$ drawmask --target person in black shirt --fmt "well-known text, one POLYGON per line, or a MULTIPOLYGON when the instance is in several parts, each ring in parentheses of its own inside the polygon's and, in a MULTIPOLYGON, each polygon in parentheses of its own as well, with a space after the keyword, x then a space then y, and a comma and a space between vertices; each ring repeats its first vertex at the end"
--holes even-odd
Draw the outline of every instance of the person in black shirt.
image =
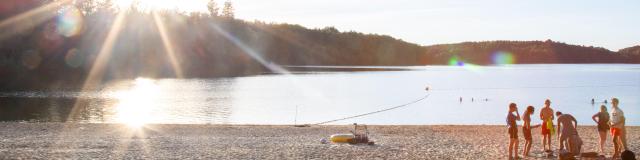
POLYGON ((609 114, 605 105, 601 105, 600 110, 601 111, 597 113, 592 116, 593 121, 597 123, 597 127, 599 135, 600 140, 599 141, 599 151, 601 155, 605 155, 604 147, 607 137, 607 133, 610 129, 609 122, 609 118, 610 120, 609 114))

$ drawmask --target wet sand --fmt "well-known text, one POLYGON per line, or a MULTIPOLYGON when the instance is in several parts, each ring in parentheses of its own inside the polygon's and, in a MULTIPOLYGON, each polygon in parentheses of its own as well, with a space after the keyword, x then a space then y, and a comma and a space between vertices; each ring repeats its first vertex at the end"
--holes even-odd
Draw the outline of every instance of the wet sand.
MULTIPOLYGON (((376 145, 322 144, 320 140, 336 133, 348 133, 352 126, 316 126, 299 128, 290 126, 215 125, 149 125, 141 129, 133 129, 124 125, 116 124, 35 123, 0 122, 0 159, 173 159, 507 159, 508 134, 505 126, 487 126, 479 125, 463 126, 459 125, 449 126, 369 126, 371 139, 375 141, 376 145)), ((580 126, 579 131, 584 143, 584 152, 597 151, 597 134, 594 126, 580 126)), ((640 151, 640 127, 628 127, 628 141, 630 149, 636 152, 640 151)), ((538 127, 533 132, 534 140, 531 156, 524 159, 535 159, 542 152, 538 127)), ((607 148, 609 157, 612 151, 611 139, 608 139, 607 148)), ((520 130, 520 151, 524 143, 523 137, 520 130)), ((554 136, 554 148, 558 148, 554 136)))

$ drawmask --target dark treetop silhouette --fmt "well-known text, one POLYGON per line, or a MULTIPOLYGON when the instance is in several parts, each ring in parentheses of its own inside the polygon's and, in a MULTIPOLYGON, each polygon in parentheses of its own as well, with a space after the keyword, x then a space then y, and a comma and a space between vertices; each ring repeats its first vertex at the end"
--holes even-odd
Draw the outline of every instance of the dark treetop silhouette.
POLYGON ((105 40, 116 25, 117 16, 121 13, 125 15, 105 65, 103 80, 121 79, 139 77, 178 77, 175 70, 176 64, 181 70, 181 78, 234 76, 264 73, 270 71, 255 59, 256 55, 270 63, 284 65, 408 65, 447 64, 452 57, 464 62, 485 65, 493 64, 492 55, 497 52, 508 52, 518 59, 517 63, 640 63, 640 46, 623 49, 617 52, 597 47, 572 45, 550 41, 498 41, 476 42, 422 46, 384 35, 358 33, 353 31, 341 32, 333 27, 318 29, 309 29, 293 24, 276 24, 260 22, 249 22, 233 18, 233 5, 229 2, 224 3, 222 10, 218 15, 217 3, 213 2, 208 6, 211 13, 182 13, 170 10, 147 12, 139 10, 133 7, 129 10, 120 10, 114 7, 111 1, 88 0, 64 3, 54 3, 49 0, 6 0, 0 6, 0 30, 0 70, 0 90, 16 90, 37 88, 44 89, 79 86, 87 77, 101 50, 105 45, 105 40), (74 21, 80 28, 72 34, 59 31, 65 25, 61 20, 67 14, 74 14, 82 20, 74 21), (163 36, 169 37, 172 48, 164 47, 163 36), (30 11, 39 10, 37 14, 25 17, 30 11), (161 29, 167 30, 166 35, 161 35, 161 29), (175 57, 168 56, 168 52, 174 52, 175 57), (163 29, 157 24, 165 24, 163 29))

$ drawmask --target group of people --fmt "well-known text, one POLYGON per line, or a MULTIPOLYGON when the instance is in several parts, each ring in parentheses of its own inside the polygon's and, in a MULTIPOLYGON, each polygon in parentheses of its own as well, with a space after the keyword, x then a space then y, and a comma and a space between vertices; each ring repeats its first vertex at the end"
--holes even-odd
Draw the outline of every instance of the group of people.
MULTIPOLYGON (((522 130, 525 141, 523 156, 528 156, 532 145, 532 140, 531 129, 541 127, 543 150, 547 153, 552 153, 551 140, 551 136, 557 132, 559 133, 558 137, 559 151, 567 151, 575 156, 581 153, 582 141, 577 131, 577 119, 570 114, 565 114, 559 111, 555 112, 551 107, 551 102, 548 98, 544 103, 544 107, 540 111, 539 117, 542 121, 542 124, 531 125, 531 115, 535 113, 535 109, 532 105, 527 107, 522 118, 523 121, 522 130), (558 128, 554 128, 554 121, 557 117, 556 126, 558 128)), ((602 105, 599 112, 593 115, 592 119, 596 122, 600 140, 599 143, 599 152, 602 157, 605 153, 604 149, 604 145, 606 141, 608 131, 612 134, 614 149, 613 158, 620 157, 621 151, 629 152, 627 149, 624 112, 618 107, 619 101, 617 98, 611 98, 612 103, 611 112, 609 115, 606 105, 602 105)), ((518 135, 518 128, 516 122, 521 120, 516 103, 510 103, 508 113, 506 118, 510 140, 509 143, 509 159, 518 159, 518 148, 519 144, 518 135)))

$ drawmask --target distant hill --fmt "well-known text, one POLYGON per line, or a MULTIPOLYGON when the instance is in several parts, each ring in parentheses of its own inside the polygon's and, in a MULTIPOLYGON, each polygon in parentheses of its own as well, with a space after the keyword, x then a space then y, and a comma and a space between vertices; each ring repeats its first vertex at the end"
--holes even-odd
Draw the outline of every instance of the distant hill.
POLYGON ((520 64, 547 63, 640 63, 640 59, 632 59, 632 55, 614 52, 600 47, 572 45, 549 40, 545 41, 497 41, 475 42, 468 42, 453 44, 434 45, 425 47, 425 54, 432 56, 432 63, 439 64, 444 64, 452 57, 456 57, 460 60, 476 64, 488 65, 495 64, 496 56, 500 54, 509 54, 513 59, 513 63, 520 64))
POLYGON ((640 45, 635 46, 631 47, 621 49, 617 52, 628 58, 633 58, 635 60, 634 63, 638 63, 639 60, 640 62, 640 45))
MULTIPOLYGON (((271 71, 265 65, 277 64, 288 65, 447 65, 453 60, 459 62, 486 65, 496 64, 496 55, 512 59, 506 63, 640 63, 638 46, 625 49, 615 52, 602 48, 573 45, 551 41, 498 41, 476 42, 422 46, 384 35, 358 33, 353 31, 342 32, 333 27, 310 29, 294 24, 276 24, 260 22, 249 22, 226 16, 195 14, 188 15, 164 11, 154 15, 134 10, 126 12, 111 51, 105 60, 103 81, 141 77, 161 78, 166 77, 178 77, 182 78, 235 76, 257 74, 271 71), (165 35, 160 34, 162 29, 167 31, 165 35)), ((56 88, 81 85, 96 62, 108 36, 114 25, 117 14, 112 8, 101 6, 88 8, 78 7, 84 14, 81 23, 82 28, 75 34, 62 34, 67 24, 60 24, 61 18, 47 17, 40 22, 24 20, 0 24, 6 32, 0 33, 0 78, 0 89, 56 88)), ((37 7, 45 1, 34 0, 24 1, 13 0, 21 6, 0 12, 0 21, 3 22, 19 14, 37 7)), ((52 14, 65 11, 51 10, 52 14)))

